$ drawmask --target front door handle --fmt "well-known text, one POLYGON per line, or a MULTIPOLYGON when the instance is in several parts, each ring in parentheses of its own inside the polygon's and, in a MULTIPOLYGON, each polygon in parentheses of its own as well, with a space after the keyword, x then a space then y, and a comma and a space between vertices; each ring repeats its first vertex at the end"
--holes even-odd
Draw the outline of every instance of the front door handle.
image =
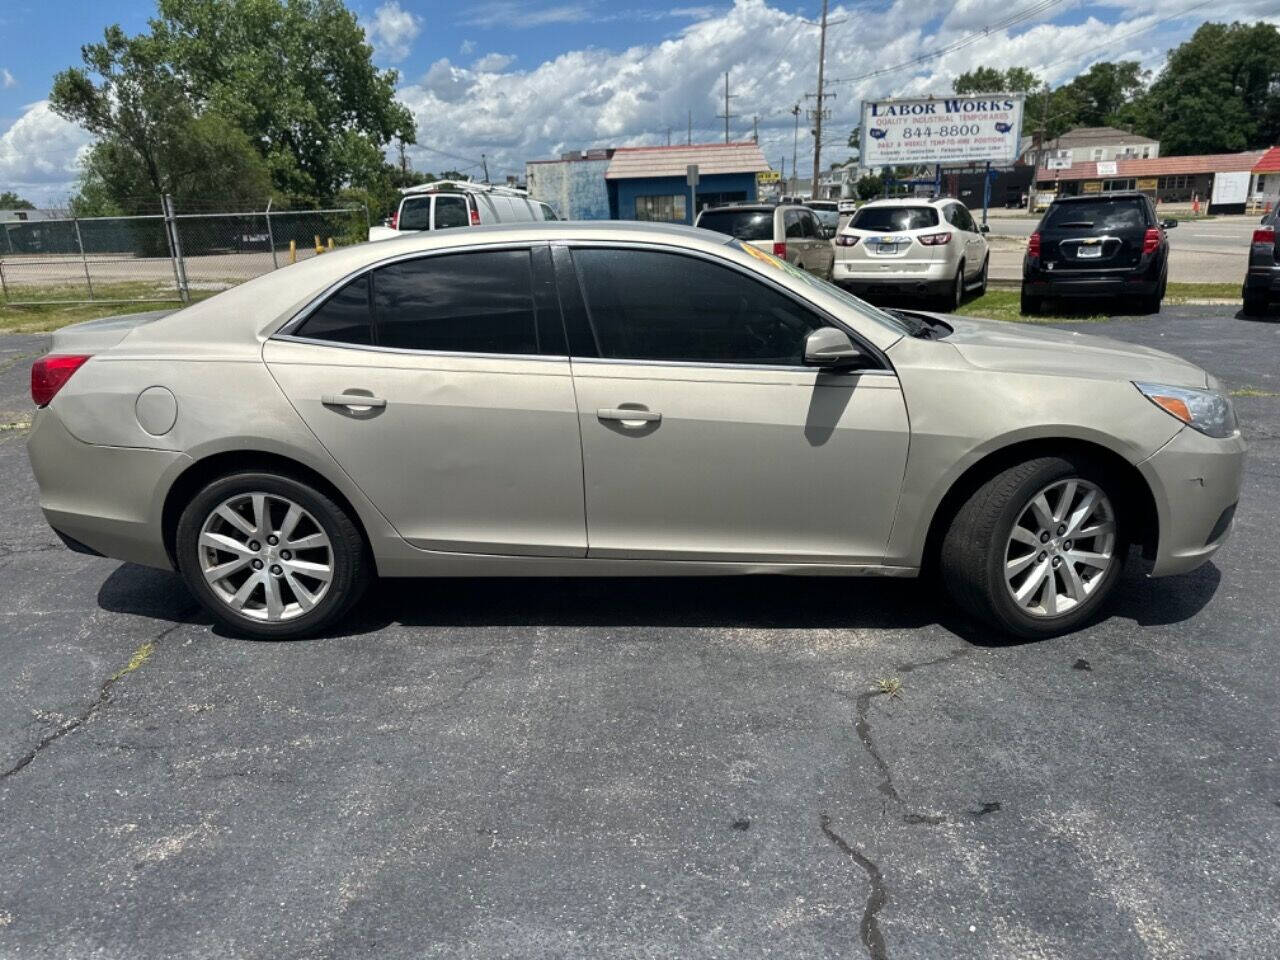
POLYGON ((601 420, 618 421, 627 426, 661 422, 662 413, 639 409, 615 408, 598 408, 596 417, 601 420))
POLYGON ((321 396, 321 403, 326 406, 344 407, 351 409, 376 409, 385 408, 387 404, 385 399, 359 394, 346 393, 342 394, 325 394, 321 396))

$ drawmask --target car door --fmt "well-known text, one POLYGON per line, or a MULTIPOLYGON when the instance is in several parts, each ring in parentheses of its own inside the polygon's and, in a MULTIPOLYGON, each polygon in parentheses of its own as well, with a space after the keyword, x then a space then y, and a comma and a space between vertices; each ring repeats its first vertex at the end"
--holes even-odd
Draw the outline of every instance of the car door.
POLYGON ((800 210, 796 209, 783 211, 784 236, 786 245, 786 261, 802 269, 807 269, 808 261, 808 247, 804 233, 804 228, 800 210))
POLYGON ((802 365, 806 333, 835 322, 789 291, 745 267, 721 259, 660 247, 584 245, 554 248, 559 287, 568 325, 583 447, 589 557, 778 562, 878 563, 883 557, 901 485, 908 447, 908 421, 899 383, 889 368, 830 374, 802 365))
POLYGON ((402 258, 349 280, 319 306, 265 344, 263 356, 276 381, 323 446, 406 540, 425 549, 489 554, 584 556, 586 547, 578 416, 547 246, 493 248, 402 258))
POLYGON ((468 206, 465 196, 453 194, 441 194, 435 196, 433 208, 433 229, 440 230, 470 226, 468 206))
POLYGON ((986 243, 968 209, 962 204, 958 203, 954 205, 956 225, 961 232, 965 245, 966 280, 976 280, 981 273, 982 265, 986 255, 986 243))

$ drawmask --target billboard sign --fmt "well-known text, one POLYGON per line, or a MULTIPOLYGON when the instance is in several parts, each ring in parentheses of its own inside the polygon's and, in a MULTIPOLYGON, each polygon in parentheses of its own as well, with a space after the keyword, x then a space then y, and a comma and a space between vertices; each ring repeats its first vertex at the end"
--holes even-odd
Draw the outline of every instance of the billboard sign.
POLYGON ((1118 166, 1117 161, 1100 161, 1096 163, 1096 173, 1100 176, 1118 176, 1118 166))
POLYGON ((1053 153, 1047 154, 1042 167, 1051 170, 1060 170, 1071 169, 1073 157, 1071 150, 1060 150, 1053 153))
POLYGON ((1214 175, 1211 200, 1211 205, 1237 205, 1246 203, 1252 174, 1246 170, 1241 172, 1219 172, 1214 175))
POLYGON ((1023 94, 988 94, 990 95, 872 101, 863 101, 860 140, 861 164, 868 167, 926 164, 955 164, 987 161, 1003 165, 1015 163, 1019 152, 1023 106, 1023 94))

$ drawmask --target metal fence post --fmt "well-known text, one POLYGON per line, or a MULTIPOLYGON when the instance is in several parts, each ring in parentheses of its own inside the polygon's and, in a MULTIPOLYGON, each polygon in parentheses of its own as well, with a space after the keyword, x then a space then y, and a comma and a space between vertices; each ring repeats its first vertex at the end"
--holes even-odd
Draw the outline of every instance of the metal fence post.
POLYGON ((9 297, 6 280, 4 274, 4 262, 2 257, 0 257, 0 291, 3 295, 3 298, 7 301, 9 297))
POLYGON ((94 300, 94 296, 90 274, 84 247, 82 239, 80 226, 78 218, 73 218, 73 224, 81 257, 90 301, 94 300))
POLYGON ((180 298, 185 304, 190 302, 189 286, 187 279, 178 226, 171 196, 167 194, 162 197, 166 226, 166 232, 170 240, 170 249, 180 298))
POLYGON ((267 229, 273 265, 273 270, 279 267, 270 214, 273 198, 269 198, 265 213, 267 229))

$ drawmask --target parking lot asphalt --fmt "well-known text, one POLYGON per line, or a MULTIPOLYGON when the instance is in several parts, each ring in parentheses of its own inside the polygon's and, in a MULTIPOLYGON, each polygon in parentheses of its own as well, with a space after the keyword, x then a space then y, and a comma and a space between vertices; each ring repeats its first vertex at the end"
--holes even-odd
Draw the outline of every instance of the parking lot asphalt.
POLYGON ((1232 387, 1251 450, 1234 539, 1211 564, 1184 578, 1150 581, 1134 559, 1110 618, 1076 635, 1035 643, 1005 643, 956 616, 927 583, 804 579, 385 582, 353 620, 331 638, 291 643, 244 642, 212 631, 174 575, 66 552, 41 520, 23 444, 27 359, 45 348, 44 337, 0 338, 0 558, 0 958, 132 957, 616 957, 1129 958, 1280 957, 1280 447, 1280 322, 1247 322, 1223 308, 1182 306, 1156 316, 1066 326, 1159 347, 1201 363, 1232 387), (880 691, 889 678, 902 680, 896 697, 880 691))

